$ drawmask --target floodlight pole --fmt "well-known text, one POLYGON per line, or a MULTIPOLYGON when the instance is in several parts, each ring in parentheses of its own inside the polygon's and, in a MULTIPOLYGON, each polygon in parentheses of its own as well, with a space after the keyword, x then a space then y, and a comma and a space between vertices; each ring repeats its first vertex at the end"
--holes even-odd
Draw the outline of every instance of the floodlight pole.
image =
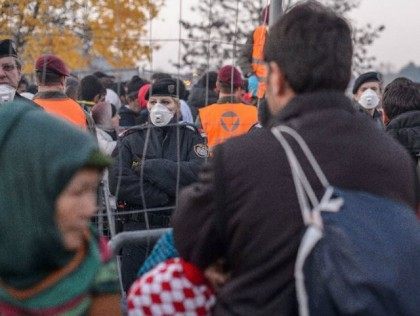
POLYGON ((274 25, 278 20, 282 14, 283 12, 283 6, 282 8, 283 1, 281 0, 271 0, 270 5, 269 23, 270 27, 274 25))

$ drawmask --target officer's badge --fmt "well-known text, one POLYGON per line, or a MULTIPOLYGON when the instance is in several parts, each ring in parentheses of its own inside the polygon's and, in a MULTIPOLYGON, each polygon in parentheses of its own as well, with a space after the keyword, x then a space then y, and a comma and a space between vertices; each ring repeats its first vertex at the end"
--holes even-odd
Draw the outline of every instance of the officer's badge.
POLYGON ((202 158, 206 158, 209 157, 209 149, 207 145, 203 144, 198 144, 194 146, 194 151, 198 157, 202 158))
POLYGON ((168 92, 171 94, 175 94, 175 85, 168 85, 168 92))

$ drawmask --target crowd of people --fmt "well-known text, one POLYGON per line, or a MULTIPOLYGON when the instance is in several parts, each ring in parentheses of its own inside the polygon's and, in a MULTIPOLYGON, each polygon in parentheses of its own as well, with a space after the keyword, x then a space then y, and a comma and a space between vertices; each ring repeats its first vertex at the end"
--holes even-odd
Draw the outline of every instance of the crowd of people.
MULTIPOLYGON (((182 81, 166 73, 154 73, 149 79, 135 75, 127 82, 116 82, 115 77, 100 71, 79 78, 71 73, 63 59, 49 53, 36 59, 33 85, 22 74, 22 64, 12 39, 0 40, 0 306, 0 315, 117 315, 125 312, 131 315, 306 315, 306 304, 311 315, 382 315, 378 311, 386 311, 388 315, 420 315, 420 274, 415 268, 420 262, 420 120, 420 86, 407 78, 398 78, 385 86, 380 72, 372 71, 359 75, 349 89, 353 52, 350 27, 345 19, 316 2, 304 2, 287 11, 278 22, 268 28, 269 6, 262 13, 262 24, 251 33, 240 58, 240 68, 228 64, 203 74, 189 90, 182 81), (323 292, 326 301, 312 301, 309 295, 325 283, 298 265, 310 227, 320 232, 319 240, 331 243, 328 213, 350 212, 361 204, 358 217, 373 216, 376 223, 382 223, 370 210, 380 206, 396 227, 393 237, 404 244, 403 249, 394 249, 385 241, 393 260, 384 260, 375 270, 410 267, 387 278, 396 281, 392 288, 377 287, 376 279, 362 294, 371 300, 360 299, 347 310, 331 292, 323 292), (98 184, 105 180, 115 214, 116 233, 163 228, 169 228, 150 252, 147 246, 131 244, 124 246, 119 254, 120 266, 113 258, 103 237, 95 231, 92 219, 98 212, 98 184), (301 287, 299 273, 304 273, 309 281, 301 287), (384 303, 381 291, 388 291, 384 303), (410 298, 400 298, 409 292, 410 298)), ((361 253, 354 250, 355 245, 342 244, 349 260, 339 256, 333 264, 356 262, 361 253)), ((386 232, 393 228, 374 224, 375 238, 386 239, 386 232)), ((321 262, 315 260, 305 266, 314 270, 321 262)), ((370 266, 368 260, 353 271, 370 266)), ((314 274, 324 275, 324 266, 314 274)))

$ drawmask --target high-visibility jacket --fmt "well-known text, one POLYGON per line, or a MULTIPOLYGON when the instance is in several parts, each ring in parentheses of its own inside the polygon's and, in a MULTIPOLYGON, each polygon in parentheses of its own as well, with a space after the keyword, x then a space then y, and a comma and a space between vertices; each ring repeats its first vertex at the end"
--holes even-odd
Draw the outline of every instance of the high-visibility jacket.
POLYGON ((252 61, 252 68, 254 73, 258 79, 259 83, 257 91, 257 98, 263 98, 265 94, 266 86, 267 68, 264 61, 264 47, 267 35, 268 29, 266 25, 259 25, 255 30, 253 34, 253 38, 252 61))
POLYGON ((207 137, 207 145, 211 148, 229 138, 243 134, 248 132, 257 121, 257 108, 254 106, 241 103, 219 103, 210 105, 200 109, 199 110, 200 121, 203 129, 207 137))
POLYGON ((36 98, 32 101, 41 106, 47 112, 51 114, 62 118, 84 129, 87 129, 87 122, 85 113, 81 107, 77 102, 72 99, 68 98, 54 98, 48 99, 36 98))

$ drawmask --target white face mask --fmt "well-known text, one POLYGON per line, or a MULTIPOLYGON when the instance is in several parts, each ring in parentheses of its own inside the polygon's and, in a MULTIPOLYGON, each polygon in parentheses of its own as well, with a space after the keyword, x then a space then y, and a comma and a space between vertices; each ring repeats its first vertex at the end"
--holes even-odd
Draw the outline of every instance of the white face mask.
POLYGON ((368 109, 372 109, 376 108, 379 103, 380 100, 379 97, 376 92, 371 89, 366 89, 368 90, 364 91, 359 100, 359 104, 364 108, 370 110, 368 109))
POLYGON ((13 100, 16 92, 16 89, 7 84, 0 84, 0 103, 8 102, 13 100))
POLYGON ((160 103, 157 103, 151 108, 150 113, 150 119, 153 125, 160 127, 167 125, 170 122, 174 115, 169 109, 160 103))

